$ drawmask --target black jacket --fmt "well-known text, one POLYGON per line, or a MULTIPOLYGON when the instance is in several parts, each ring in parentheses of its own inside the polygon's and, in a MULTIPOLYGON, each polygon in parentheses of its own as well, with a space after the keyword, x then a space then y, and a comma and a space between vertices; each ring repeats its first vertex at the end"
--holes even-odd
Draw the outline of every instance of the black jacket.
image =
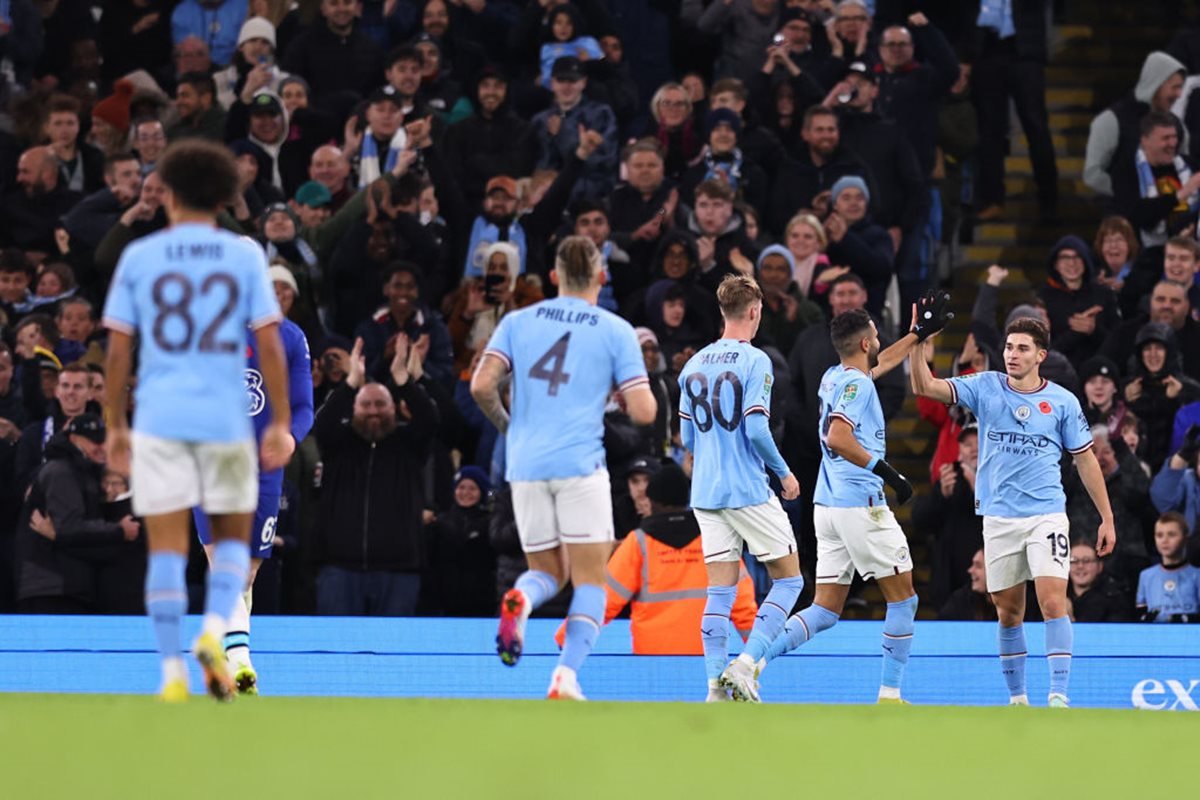
POLYGON ((934 539, 930 600, 934 607, 941 606, 955 590, 969 582, 967 571, 976 552, 983 547, 982 518, 976 514, 974 491, 964 476, 961 464, 956 461, 953 465, 957 479, 950 497, 943 496, 939 480, 934 482, 930 492, 916 499, 912 511, 914 527, 931 535, 934 539))
POLYGON ((55 189, 47 193, 31 198, 21 189, 10 192, 0 199, 0 245, 45 252, 55 256, 58 252, 53 233, 62 215, 69 211, 80 199, 81 195, 63 188, 61 182, 55 189))
POLYGON ((34 478, 23 509, 18 529, 17 549, 19 562, 18 600, 42 597, 65 597, 91 603, 96 601, 96 560, 108 560, 110 548, 125 543, 120 525, 105 519, 102 508, 103 494, 100 482, 103 468, 87 459, 63 434, 51 438, 46 449, 47 461, 34 478), (50 518, 57 532, 53 542, 31 530, 28 523, 34 509, 50 518))
POLYGON ((351 426, 356 390, 341 385, 332 392, 316 416, 314 428, 323 461, 323 484, 319 510, 316 563, 355 570, 417 572, 423 567, 422 511, 425 506, 422 475, 430 443, 438 422, 436 407, 412 381, 398 388, 389 379, 387 385, 397 405, 404 400, 412 417, 380 442, 372 443, 361 437, 351 426))
POLYGON ((1095 273, 1090 247, 1078 236, 1068 235, 1060 239, 1051 250, 1047 260, 1047 283, 1037 292, 1045 303, 1050 320, 1055 349, 1061 352, 1078 368, 1084 361, 1097 353, 1109 332, 1115 329, 1120 323, 1116 297, 1110 289, 1094 281, 1095 273), (1083 285, 1077 290, 1069 289, 1059 274, 1056 265, 1057 256, 1064 249, 1074 250, 1084 259, 1083 285), (1083 334, 1071 330, 1068 319, 1073 315, 1084 311, 1098 305, 1103 309, 1096 317, 1096 326, 1093 334, 1083 334))
POLYGON ((456 506, 439 515, 426 529, 427 551, 429 555, 429 587, 427 595, 431 610, 444 616, 465 617, 487 617, 493 614, 498 600, 496 588, 496 556, 489 542, 489 509, 482 503, 471 508, 456 506))
MULTIPOLYGON (((1111 332, 1100 349, 1100 353, 1112 359, 1124 375, 1129 375, 1128 366, 1131 358, 1135 353, 1135 343, 1138 333, 1150 320, 1148 314, 1143 314, 1128 320, 1124 321, 1111 332)), ((1174 331, 1175 338, 1184 373, 1200 378, 1200 324, 1189 315, 1180 329, 1174 331)))
POLYGON ((282 58, 280 66, 286 72, 302 76, 309 84, 314 100, 319 103, 335 94, 351 92, 362 96, 384 82, 384 55, 380 47, 363 32, 357 21, 348 36, 343 37, 333 32, 323 20, 317 20, 295 38, 282 58))
POLYGON ((614 273, 614 289, 618 296, 625 296, 630 290, 647 284, 652 260, 668 228, 664 225, 658 239, 647 241, 637 240, 632 237, 633 233, 657 214, 667 202, 675 183, 665 179, 663 183, 648 200, 636 189, 627 184, 619 185, 607 198, 611 238, 616 245, 629 254, 631 275, 620 277, 614 273))
POLYGON ((1134 603, 1127 586, 1122 582, 1115 579, 1106 572, 1101 574, 1092 588, 1082 595, 1077 594, 1073 584, 1068 591, 1072 603, 1074 622, 1128 622, 1134 620, 1134 603))
POLYGON ((926 218, 931 203, 926 179, 917 160, 915 152, 905 133, 896 123, 885 120, 876 112, 846 112, 839 114, 840 141, 864 162, 871 174, 871 208, 874 219, 885 228, 899 227, 907 234, 913 233, 926 218))
POLYGON ((532 173, 538 154, 538 146, 530 123, 516 115, 505 102, 490 118, 483 116, 478 107, 477 98, 472 96, 477 113, 448 127, 443 143, 446 160, 468 205, 477 209, 484 198, 484 189, 488 180, 496 175, 505 175, 516 178, 532 173))
POLYGON ((867 216, 850 226, 839 243, 830 241, 826 251, 831 264, 848 267, 863 280, 869 296, 867 310, 877 316, 882 314, 886 292, 892 277, 894 257, 892 240, 887 231, 867 216))
POLYGON ((807 148, 795 158, 784 161, 774 179, 769 208, 765 222, 767 228, 778 236, 782 236, 788 222, 799 210, 812 207, 813 199, 819 193, 830 190, 837 180, 848 175, 854 175, 867 179, 870 172, 864 163, 846 147, 840 146, 823 165, 815 165, 807 148))

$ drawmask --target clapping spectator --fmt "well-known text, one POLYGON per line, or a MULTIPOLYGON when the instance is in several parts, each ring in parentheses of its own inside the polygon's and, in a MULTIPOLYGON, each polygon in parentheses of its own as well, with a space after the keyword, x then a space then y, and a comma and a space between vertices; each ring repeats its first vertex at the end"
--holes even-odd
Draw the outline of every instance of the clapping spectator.
POLYGON ((553 62, 551 87, 554 97, 551 107, 533 117, 533 127, 541 148, 537 168, 562 170, 580 147, 587 132, 596 132, 601 138, 599 145, 592 148, 585 161, 583 172, 573 190, 573 196, 602 196, 612 190, 617 161, 616 120, 611 107, 583 97, 587 79, 579 59, 568 55, 553 62))
POLYGON ((735 252, 742 258, 751 259, 756 255, 746 235, 741 217, 735 213, 733 205, 734 191, 725 183, 718 180, 706 180, 696 187, 694 201, 691 207, 681 206, 680 214, 684 226, 697 240, 700 280, 703 286, 715 293, 717 287, 725 276, 736 271, 733 261, 735 252))
POLYGON ((973 424, 960 428, 957 437, 957 451, 955 460, 940 465, 931 492, 918 498, 913 508, 913 521, 920 529, 930 531, 933 542, 931 591, 934 603, 939 605, 965 582, 974 555, 983 545, 982 518, 975 514, 975 485, 979 451, 978 428, 973 424))
POLYGON ((839 179, 831 188, 831 212, 824 224, 829 243, 827 253, 833 263, 847 266, 862 279, 867 288, 869 297, 867 309, 877 316, 882 313, 885 293, 893 275, 892 267, 893 259, 892 239, 884 228, 874 222, 869 215, 870 193, 864 180, 853 175, 839 179))
POLYGON ((756 275, 763 292, 762 320, 759 335, 765 337, 782 353, 790 353, 798 334, 807 327, 821 323, 825 319, 821 308, 805 297, 794 280, 795 262, 791 252, 781 245, 771 245, 760 253, 756 267, 756 275))
MULTIPOLYGON (((1140 247, 1136 233, 1126 219, 1116 216, 1107 216, 1101 223, 1093 243, 1093 253, 1100 257, 1096 266, 1095 280, 1120 296, 1138 257, 1140 247)), ((1124 315, 1130 316, 1128 309, 1122 308, 1124 315)))

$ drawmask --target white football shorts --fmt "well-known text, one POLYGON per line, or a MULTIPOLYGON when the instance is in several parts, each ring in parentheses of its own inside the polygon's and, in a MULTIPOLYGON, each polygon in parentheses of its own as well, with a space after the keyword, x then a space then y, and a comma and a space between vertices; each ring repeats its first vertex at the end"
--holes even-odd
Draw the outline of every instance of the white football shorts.
POLYGON ((1068 578, 1070 566, 1069 520, 1064 512, 1021 517, 983 516, 983 535, 987 585, 989 592, 1001 591, 1038 577, 1068 578))
POLYGON ((523 551, 529 553, 550 550, 562 544, 610 543, 614 538, 610 478, 605 468, 586 476, 538 481, 515 481, 511 483, 514 514, 523 551))
POLYGON ((256 445, 253 439, 237 442, 191 442, 161 438, 134 431, 131 438, 131 487, 133 510, 139 516, 153 516, 199 507, 209 515, 252 513, 256 510, 258 498, 258 462, 256 445))
POLYGON ((912 562, 906 538, 893 513, 886 505, 848 508, 816 505, 814 509, 814 521, 817 543, 816 582, 821 583, 851 584, 855 570, 865 579, 877 579, 912 571, 912 562))
POLYGON ((705 563, 740 560, 743 545, 761 562, 769 562, 796 552, 796 542, 790 523, 776 496, 772 495, 768 501, 760 504, 738 508, 711 510, 693 509, 700 528, 705 563))

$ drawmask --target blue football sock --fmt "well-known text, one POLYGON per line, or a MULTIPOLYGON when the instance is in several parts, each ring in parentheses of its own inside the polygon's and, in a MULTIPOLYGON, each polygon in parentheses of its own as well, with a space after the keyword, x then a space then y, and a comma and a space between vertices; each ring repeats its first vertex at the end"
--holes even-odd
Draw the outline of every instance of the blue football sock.
POLYGON ((250 554, 248 543, 224 538, 213 545, 211 562, 207 578, 204 623, 205 632, 224 638, 236 601, 245 592, 250 564, 250 554))
POLYGON ((1073 647, 1073 627, 1068 615, 1059 618, 1045 621, 1045 643, 1050 674, 1049 693, 1066 696, 1069 682, 1073 647))
POLYGON ((774 640, 779 634, 804 585, 803 576, 775 579, 770 590, 759 609, 744 652, 751 659, 756 662, 762 659, 774 640))
POLYGON ((911 649, 914 627, 914 621, 918 603, 918 596, 914 595, 903 601, 888 604, 883 630, 883 664, 881 680, 881 686, 899 690, 911 649))
POLYGON ((564 644, 558 664, 577 672, 590 652, 599 634, 604 618, 606 603, 606 593, 602 586, 591 584, 581 584, 574 587, 574 593, 568 611, 564 644))
POLYGON ((1001 669, 1011 697, 1026 696, 1025 668, 1027 655, 1026 640, 1022 624, 1011 628, 1000 626, 998 634, 1001 669))
POLYGON ((171 552, 154 552, 149 555, 145 581, 145 602, 148 615, 152 621, 159 653, 163 660, 181 658, 181 619, 186 611, 188 602, 185 577, 187 556, 171 552))
POLYGON ((765 656, 768 662, 801 646, 819 633, 832 627, 838 622, 839 616, 831 611, 814 603, 788 619, 783 630, 772 643, 765 656))
POLYGON ((556 596, 560 590, 558 583, 554 577, 548 573, 542 571, 530 569, 521 574, 515 583, 514 588, 521 590, 529 601, 531 610, 535 609, 556 596))
POLYGON ((707 599, 700 627, 705 663, 706 674, 709 681, 717 680, 727 665, 728 657, 728 641, 730 625, 730 616, 737 592, 737 586, 709 586, 707 590, 707 599))

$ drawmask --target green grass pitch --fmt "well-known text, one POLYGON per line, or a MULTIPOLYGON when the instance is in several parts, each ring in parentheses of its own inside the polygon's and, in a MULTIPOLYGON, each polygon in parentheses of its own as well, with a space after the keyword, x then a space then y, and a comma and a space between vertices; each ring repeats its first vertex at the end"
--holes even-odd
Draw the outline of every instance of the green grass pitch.
POLYGON ((816 796, 862 798, 1153 798, 1178 792, 1200 731, 1192 715, 1148 712, 1017 708, 885 707, 612 703, 571 704, 523 701, 278 698, 243 698, 225 707, 198 696, 181 706, 164 706, 150 698, 125 696, 0 695, 0 782, 4 797, 249 800, 396 798, 655 798, 803 798, 816 796))

